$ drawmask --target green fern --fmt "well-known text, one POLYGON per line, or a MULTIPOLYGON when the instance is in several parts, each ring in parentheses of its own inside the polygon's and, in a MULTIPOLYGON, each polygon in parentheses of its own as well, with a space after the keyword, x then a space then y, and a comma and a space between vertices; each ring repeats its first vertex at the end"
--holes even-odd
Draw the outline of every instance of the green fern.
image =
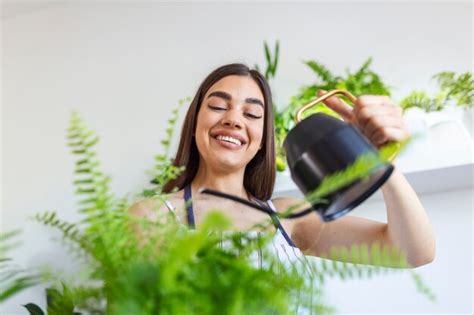
POLYGON ((404 110, 411 108, 420 108, 426 112, 441 111, 451 101, 455 102, 456 106, 467 108, 472 108, 474 105, 474 80, 471 72, 462 73, 457 75, 455 72, 446 71, 435 74, 432 78, 436 80, 439 89, 431 98, 425 91, 414 91, 401 100, 400 104, 404 110))
MULTIPOLYGON (((275 109, 274 113, 275 119, 276 141, 277 171, 283 171, 286 167, 286 155, 283 146, 284 139, 288 133, 295 125, 296 112, 305 104, 315 99, 319 90, 343 89, 349 91, 355 95, 371 94, 374 95, 390 95, 390 89, 382 80, 380 76, 371 69, 372 59, 368 58, 358 70, 354 72, 346 71, 346 76, 335 75, 323 64, 314 60, 303 61, 314 73, 316 77, 315 83, 301 87, 299 93, 289 98, 289 105, 280 110, 275 109)), ((323 104, 322 103, 314 106, 303 114, 304 118, 316 113, 324 113, 334 117, 341 118, 338 114, 323 104)), ((344 97, 340 97, 345 101, 351 103, 344 97)))
POLYGON ((75 192, 79 199, 79 212, 82 216, 81 222, 73 224, 59 219, 55 212, 45 212, 37 215, 33 218, 43 224, 54 228, 62 232, 63 238, 71 244, 79 247, 92 263, 101 266, 95 270, 95 276, 101 277, 105 274, 119 274, 124 268, 121 262, 128 255, 134 255, 138 250, 133 251, 127 245, 123 235, 129 232, 130 227, 124 219, 127 215, 126 210, 129 206, 127 200, 116 198, 110 191, 109 183, 111 179, 101 171, 95 148, 99 139, 94 132, 87 127, 77 113, 73 113, 68 131, 68 144, 71 148, 71 153, 77 157, 75 165, 75 179, 73 183, 76 188, 75 192), (127 250, 120 249, 127 248, 127 250))
POLYGON ((350 71, 346 70, 347 74, 346 78, 336 83, 336 88, 345 90, 350 91, 355 95, 361 95, 365 94, 376 95, 390 95, 390 89, 381 79, 379 75, 370 69, 372 62, 372 58, 368 58, 360 68, 354 73, 350 73, 350 71))
POLYGON ((38 275, 28 271, 13 264, 11 259, 7 255, 8 251, 15 247, 15 244, 11 241, 20 233, 17 231, 11 231, 13 232, 1 233, 0 236, 0 302, 2 302, 17 294, 22 291, 39 283, 40 279, 38 275))
POLYGON ((456 103, 457 106, 465 107, 469 108, 474 106, 474 79, 471 72, 468 72, 456 75, 455 72, 446 71, 434 75, 433 77, 437 82, 441 90, 445 95, 445 100, 453 99, 456 103))
MULTIPOLYGON (((81 165, 81 171, 76 173, 82 180, 76 179, 76 194, 84 198, 80 201, 89 205, 86 211, 80 210, 85 219, 76 224, 61 221, 54 212, 47 212, 35 216, 36 220, 59 230, 68 241, 79 244, 90 269, 89 274, 91 281, 100 281, 100 286, 74 286, 54 291, 59 310, 71 312, 71 303, 96 314, 170 314, 215 313, 218 309, 221 314, 262 313, 289 314, 299 307, 329 313, 334 309, 314 300, 321 295, 321 285, 327 277, 335 276, 340 278, 369 277, 378 274, 381 270, 350 265, 347 261, 358 259, 363 263, 367 261, 374 264, 389 264, 384 251, 371 250, 369 260, 364 260, 365 252, 354 254, 355 249, 351 249, 352 259, 347 251, 339 255, 340 262, 322 260, 319 265, 312 263, 304 256, 289 268, 268 251, 267 246, 272 234, 256 237, 243 233, 222 233, 228 226, 228 222, 220 215, 212 215, 200 225, 197 231, 191 231, 176 222, 168 213, 157 216, 157 221, 153 222, 143 218, 130 217, 127 212, 128 204, 127 199, 118 199, 109 192, 107 182, 96 180, 105 178, 99 167, 94 148, 98 141, 87 142, 82 138, 88 129, 83 126, 80 133, 77 126, 83 124, 77 116, 72 121, 74 146, 72 151, 77 157, 76 165, 81 165), (251 256, 257 251, 262 251, 263 269, 255 268, 251 256), (140 226, 141 235, 137 235, 131 226, 140 226), (86 147, 83 143, 93 143, 86 147)), ((334 188, 348 178, 329 181, 328 187, 334 188)), ((94 137, 94 133, 87 131, 87 138, 94 137)), ((427 286, 419 285, 428 292, 427 286)), ((385 150, 380 150, 383 158, 385 150)))
POLYGON ((166 130, 166 136, 161 142, 163 153, 156 155, 154 159, 155 161, 155 165, 153 169, 148 172, 152 177, 151 183, 155 185, 152 188, 144 190, 141 195, 144 197, 151 197, 162 192, 164 185, 171 180, 175 179, 184 171, 184 167, 178 167, 173 164, 173 160, 170 156, 170 149, 172 140, 181 108, 190 102, 190 98, 180 99, 178 107, 173 110, 171 118, 167 120, 168 124, 166 130))
POLYGON ((293 263, 293 268, 309 279, 311 283, 318 282, 320 289, 329 278, 338 278, 342 280, 357 279, 369 279, 379 276, 393 273, 408 272, 412 275, 417 291, 430 300, 435 301, 436 297, 429 287, 424 283, 420 275, 410 269, 411 267, 407 261, 405 253, 398 248, 377 242, 370 244, 353 244, 349 249, 343 246, 330 248, 329 253, 321 253, 319 257, 301 256, 297 262, 293 263))
POLYGON ((420 108, 427 112, 437 111, 441 109, 443 105, 435 102, 431 99, 426 92, 422 91, 413 91, 401 101, 400 106, 405 110, 409 108, 416 107, 420 108))
POLYGON ((266 66, 265 72, 262 72, 259 66, 256 63, 255 68, 259 73, 264 73, 264 77, 268 80, 269 80, 273 79, 276 75, 279 59, 279 41, 277 40, 275 44, 274 52, 272 53, 266 41, 264 41, 264 52, 265 56, 266 66))
POLYGON ((337 85, 338 82, 342 80, 342 78, 338 76, 333 75, 332 73, 327 67, 320 63, 314 60, 308 60, 303 62, 314 72, 317 77, 318 81, 320 85, 323 85, 328 89, 337 85))
MULTIPOLYGON (((389 87, 381 80, 380 76, 370 69, 373 60, 369 57, 358 70, 353 73, 347 68, 345 76, 335 75, 326 67, 317 61, 311 60, 303 62, 316 74, 317 79, 315 83, 311 85, 302 87, 300 93, 290 98, 290 105, 283 110, 291 112, 291 119, 294 119, 296 112, 302 105, 307 103, 316 97, 318 90, 324 90, 343 89, 349 91, 355 95, 371 94, 374 95, 390 95, 389 87)), ((305 114, 307 116, 318 112, 322 112, 339 118, 338 114, 327 108, 324 104, 320 104, 309 110, 305 114)), ((349 101, 343 97, 344 101, 349 101)))
POLYGON ((76 194, 81 198, 79 202, 82 206, 80 212, 90 215, 97 215, 114 206, 115 200, 110 191, 109 183, 111 179, 100 170, 100 163, 94 148, 99 141, 99 137, 85 125, 77 113, 73 113, 70 122, 70 126, 68 130, 68 144, 73 154, 77 156, 75 171, 76 178, 73 183, 76 188, 76 194))
POLYGON ((87 251, 88 249, 88 241, 84 237, 77 224, 64 221, 58 218, 56 212, 50 211, 46 211, 44 212, 35 214, 33 217, 34 220, 42 224, 59 230, 62 234, 63 239, 67 240, 73 244, 77 245, 81 248, 87 251))

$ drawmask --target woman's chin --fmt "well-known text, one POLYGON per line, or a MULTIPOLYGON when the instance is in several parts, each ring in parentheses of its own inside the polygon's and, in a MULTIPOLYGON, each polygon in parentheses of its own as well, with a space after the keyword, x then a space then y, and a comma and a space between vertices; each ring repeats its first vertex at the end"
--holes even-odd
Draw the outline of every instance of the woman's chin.
POLYGON ((229 173, 233 172, 238 171, 243 168, 245 168, 246 163, 240 159, 236 159, 236 157, 234 156, 228 156, 227 158, 226 154, 220 154, 215 156, 213 164, 217 167, 215 168, 229 173))

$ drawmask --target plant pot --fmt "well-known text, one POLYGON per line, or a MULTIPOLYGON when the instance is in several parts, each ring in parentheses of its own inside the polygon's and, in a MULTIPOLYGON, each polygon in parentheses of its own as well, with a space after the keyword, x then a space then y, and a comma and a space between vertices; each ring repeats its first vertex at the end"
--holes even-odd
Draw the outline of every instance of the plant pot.
POLYGON ((442 111, 427 113, 418 108, 411 108, 406 110, 404 114, 404 119, 408 126, 408 128, 414 137, 410 144, 400 155, 396 163, 404 171, 415 171, 453 166, 463 164, 468 164, 473 162, 472 153, 472 130, 468 131, 469 125, 465 123, 471 123, 470 128, 472 128, 472 116, 466 117, 468 115, 472 115, 472 111, 467 111, 462 108, 451 106, 447 106, 442 111))

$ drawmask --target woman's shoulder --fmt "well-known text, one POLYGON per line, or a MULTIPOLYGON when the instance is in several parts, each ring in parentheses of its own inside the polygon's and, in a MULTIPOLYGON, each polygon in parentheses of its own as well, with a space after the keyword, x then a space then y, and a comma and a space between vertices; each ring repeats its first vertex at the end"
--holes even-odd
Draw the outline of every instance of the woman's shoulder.
POLYGON ((128 210, 129 213, 138 216, 143 217, 152 218, 156 217, 156 213, 163 210, 169 210, 170 207, 175 208, 180 208, 184 204, 183 195, 183 191, 179 191, 174 193, 163 195, 158 195, 142 199, 135 202, 128 210))

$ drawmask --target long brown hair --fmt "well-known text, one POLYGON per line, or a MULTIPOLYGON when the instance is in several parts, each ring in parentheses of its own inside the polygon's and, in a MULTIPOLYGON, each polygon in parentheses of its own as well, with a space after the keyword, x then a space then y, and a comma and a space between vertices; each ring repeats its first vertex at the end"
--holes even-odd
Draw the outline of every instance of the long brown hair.
POLYGON ((169 181, 163 188, 163 193, 170 193, 175 187, 182 189, 192 182, 197 173, 199 165, 199 154, 193 134, 195 130, 197 117, 204 97, 211 86, 221 79, 230 75, 249 76, 257 83, 264 97, 264 127, 262 148, 257 153, 251 161, 247 164, 244 177, 244 186, 246 190, 254 196, 261 200, 266 200, 270 199, 273 191, 276 173, 275 164, 274 127, 273 109, 271 93, 269 86, 265 78, 258 71, 249 69, 246 65, 235 63, 219 67, 207 76, 198 89, 196 94, 189 107, 183 125, 178 150, 173 164, 177 166, 185 166, 184 172, 174 180, 169 181))

